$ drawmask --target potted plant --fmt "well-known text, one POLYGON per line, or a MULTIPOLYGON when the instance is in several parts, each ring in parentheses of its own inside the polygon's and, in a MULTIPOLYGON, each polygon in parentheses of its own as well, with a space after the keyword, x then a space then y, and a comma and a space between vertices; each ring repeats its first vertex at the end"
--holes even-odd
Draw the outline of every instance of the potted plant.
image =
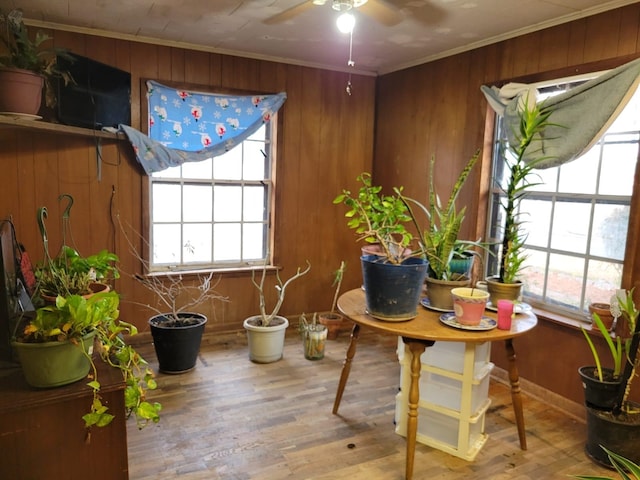
POLYGON ((108 425, 114 417, 100 399, 100 384, 95 363, 99 359, 122 372, 126 385, 124 395, 127 416, 133 414, 140 428, 150 422, 158 422, 161 404, 146 401, 146 391, 157 387, 152 372, 148 367, 147 363, 125 339, 124 335, 134 335, 138 332, 135 326, 119 320, 119 295, 114 291, 97 294, 87 298, 78 295, 58 296, 55 304, 39 308, 34 317, 12 343, 18 354, 27 383, 39 389, 64 385, 83 379, 90 372, 88 386, 94 393, 89 412, 82 416, 87 428, 94 426, 102 427, 108 425), (94 341, 97 350, 94 354, 94 341))
POLYGON ((306 318, 304 312, 300 317, 300 321, 298 326, 303 342, 304 355, 307 360, 319 360, 324 358, 325 343, 328 336, 328 330, 327 326, 318 322, 318 316, 315 312, 310 323, 306 318))
POLYGON ((345 317, 338 312, 337 311, 337 302, 340 289, 345 270, 346 270, 346 263, 342 260, 339 267, 334 273, 334 280, 333 285, 335 288, 331 308, 329 312, 321 313, 318 316, 318 322, 321 324, 326 326, 328 330, 327 338, 332 340, 336 339, 345 317))
MULTIPOLYGON (((607 341, 614 360, 614 372, 619 371, 619 381, 609 393, 609 406, 587 404, 585 407, 587 412, 587 439, 585 450, 591 459, 600 464, 610 467, 610 461, 603 448, 616 452, 637 463, 640 459, 640 453, 635 446, 640 440, 640 405, 628 399, 638 364, 638 350, 640 343, 640 322, 637 321, 639 313, 633 298, 634 289, 626 292, 618 292, 617 298, 622 316, 628 324, 629 338, 617 339, 615 345, 611 340, 610 335, 601 321, 596 320, 597 326, 607 341)), ((597 366, 601 365, 601 361, 590 339, 587 339, 597 366)), ((604 370, 598 380, 604 378, 604 370)))
MULTIPOLYGON (((612 467, 616 470, 619 475, 621 480, 631 480, 630 473, 635 480, 640 480, 640 465, 623 456, 619 455, 604 447, 602 447, 607 456, 612 467)), ((609 477, 589 475, 573 475, 574 478, 585 480, 615 480, 609 477)))
POLYGON ((249 317, 244 320, 243 326, 247 333, 250 360, 256 363, 272 363, 281 359, 283 355, 285 333, 289 323, 287 318, 278 314, 285 298, 287 288, 292 282, 308 273, 311 267, 309 261, 304 271, 299 267, 293 276, 283 282, 276 270, 276 281, 277 301, 270 313, 267 312, 265 293, 265 284, 267 268, 267 262, 265 258, 260 280, 256 280, 255 271, 252 272, 252 283, 257 288, 259 295, 259 306, 260 314, 249 317))
POLYGON ((22 11, 17 8, 6 14, 0 10, 0 42, 4 45, 6 53, 0 57, 0 102, 0 111, 15 114, 22 114, 26 116, 35 116, 40 109, 43 86, 45 87, 45 102, 48 107, 53 107, 57 103, 53 81, 61 78, 66 83, 73 81, 68 71, 59 68, 57 64, 57 58, 62 57, 69 61, 73 60, 66 49, 56 48, 43 48, 43 44, 51 40, 50 36, 38 31, 34 38, 30 37, 22 19, 22 11))
POLYGON ((362 184, 358 192, 354 194, 345 189, 334 199, 333 204, 344 204, 348 209, 344 216, 348 218, 348 226, 355 230, 357 237, 368 245, 378 244, 378 252, 374 254, 364 254, 361 258, 366 303, 368 313, 375 318, 390 321, 404 321, 415 317, 427 267, 427 261, 411 249, 414 235, 406 228, 406 224, 411 221, 408 208, 402 197, 402 188, 395 188, 393 196, 382 194, 382 187, 373 185, 371 175, 365 172, 356 177, 362 184))
POLYGON ((49 240, 45 224, 48 212, 46 207, 39 207, 37 214, 37 219, 43 246, 43 260, 36 267, 34 273, 36 281, 32 295, 35 305, 39 304, 43 301, 53 304, 58 296, 81 295, 91 295, 98 292, 110 290, 110 282, 120 277, 117 266, 118 256, 104 249, 97 253, 86 257, 81 256, 78 251, 67 244, 66 237, 69 232, 70 211, 73 204, 73 196, 64 193, 59 199, 69 201, 63 213, 62 244, 59 254, 52 258, 49 249, 49 240))
POLYGON ((442 310, 453 310, 453 301, 451 295, 451 289, 469 286, 471 278, 463 273, 452 271, 451 266, 456 252, 462 257, 461 251, 468 251, 466 246, 475 242, 462 242, 457 238, 466 212, 466 206, 457 211, 455 202, 468 176, 479 158, 479 149, 469 160, 455 182, 445 206, 442 205, 440 198, 436 192, 434 181, 435 173, 435 157, 431 157, 429 173, 429 203, 427 207, 415 199, 402 196, 401 191, 396 191, 406 205, 413 223, 417 231, 422 233, 419 240, 420 252, 426 257, 429 266, 426 277, 427 289, 427 295, 430 307, 442 310), (418 206, 429 223, 427 228, 422 227, 410 205, 418 206))
POLYGON ((496 306, 499 299, 517 300, 521 297, 522 283, 519 277, 527 256, 525 249, 526 235, 523 231, 520 204, 529 189, 539 184, 531 181, 531 176, 535 168, 550 157, 543 155, 542 141, 544 130, 551 125, 549 118, 553 112, 551 107, 545 106, 543 102, 530 105, 528 101, 523 101, 521 107, 518 127, 513 133, 514 140, 507 142, 507 146, 501 145, 502 152, 508 171, 508 177, 505 185, 496 181, 497 187, 501 189, 504 195, 500 203, 503 213, 502 237, 498 252, 498 274, 486 278, 491 303, 496 306))
POLYGON ((136 275, 135 279, 148 290, 152 293, 156 301, 156 307, 149 304, 143 305, 156 313, 148 319, 153 341, 154 348, 159 364, 159 370, 164 373, 177 374, 187 372, 195 368, 207 319, 204 314, 193 311, 198 305, 218 300, 227 301, 226 297, 221 296, 214 291, 215 284, 212 283, 213 271, 206 275, 197 275, 197 281, 187 281, 182 274, 165 276, 149 275, 136 275))

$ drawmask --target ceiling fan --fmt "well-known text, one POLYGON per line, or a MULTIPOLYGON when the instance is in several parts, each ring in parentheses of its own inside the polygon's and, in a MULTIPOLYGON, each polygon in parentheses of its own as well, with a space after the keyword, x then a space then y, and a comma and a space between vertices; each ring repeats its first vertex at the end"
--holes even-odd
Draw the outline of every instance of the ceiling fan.
POLYGON ((392 26, 398 24, 403 18, 401 12, 395 7, 390 5, 384 0, 306 0, 264 20, 263 23, 268 24, 275 24, 285 22, 303 13, 314 6, 323 6, 329 3, 333 9, 343 13, 355 8, 357 8, 365 14, 370 16, 380 23, 387 26, 392 26))

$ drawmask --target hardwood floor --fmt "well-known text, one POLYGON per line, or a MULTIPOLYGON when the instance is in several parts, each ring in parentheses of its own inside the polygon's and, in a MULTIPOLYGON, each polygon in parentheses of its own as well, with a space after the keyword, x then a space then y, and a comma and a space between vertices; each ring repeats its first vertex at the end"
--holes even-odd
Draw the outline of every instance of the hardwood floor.
MULTIPOLYGON (((162 420, 139 432, 132 421, 128 422, 129 471, 131 480, 171 479, 192 480, 263 480, 298 479, 400 480, 404 478, 405 458, 405 439, 394 431, 395 398, 399 387, 400 369, 396 354, 396 339, 363 329, 338 415, 332 415, 331 410, 349 337, 349 333, 341 333, 337 340, 327 342, 324 360, 312 362, 304 359, 301 342, 293 326, 289 328, 283 360, 272 364, 260 365, 249 361, 244 332, 204 337, 196 369, 183 375, 158 374, 159 389, 151 397, 163 403, 162 420)), ((469 462, 421 444, 416 447, 414 479, 559 479, 571 474, 596 474, 613 476, 611 471, 596 466, 584 455, 585 424, 524 393, 524 405, 528 450, 520 451, 508 387, 492 378, 490 385, 491 406, 486 416, 485 429, 489 439, 474 461, 469 462)), ((138 347, 157 372, 157 363, 151 344, 138 347)))

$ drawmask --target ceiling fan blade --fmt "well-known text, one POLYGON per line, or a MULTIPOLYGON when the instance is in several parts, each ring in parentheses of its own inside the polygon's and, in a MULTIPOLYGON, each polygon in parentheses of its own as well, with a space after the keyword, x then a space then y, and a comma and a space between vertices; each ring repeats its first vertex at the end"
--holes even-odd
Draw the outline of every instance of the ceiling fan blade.
POLYGON ((380 23, 386 26, 395 26, 403 20, 403 14, 398 8, 389 4, 383 0, 369 0, 358 9, 370 16, 380 23))
POLYGON ((301 14, 310 8, 314 6, 313 0, 307 0, 299 4, 289 8, 277 14, 263 20, 263 23, 268 25, 280 23, 287 21, 301 14))

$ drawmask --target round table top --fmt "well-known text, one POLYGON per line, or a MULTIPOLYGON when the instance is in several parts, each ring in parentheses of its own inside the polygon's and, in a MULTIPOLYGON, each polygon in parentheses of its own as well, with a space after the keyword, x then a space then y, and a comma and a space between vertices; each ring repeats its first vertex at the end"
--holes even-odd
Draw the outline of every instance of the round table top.
MULTIPOLYGON (((419 305, 417 318, 406 321, 385 321, 374 318, 366 313, 366 305, 364 291, 360 288, 346 292, 339 297, 337 304, 339 311, 357 324, 383 332, 412 339, 442 341, 484 342, 488 341, 505 340, 518 336, 534 328, 537 324, 537 317, 531 312, 518 313, 513 317, 511 330, 502 330, 495 328, 488 330, 465 330, 448 326, 440 321, 441 312, 431 310, 419 305)), ((485 316, 495 319, 497 313, 486 311, 485 316)))

